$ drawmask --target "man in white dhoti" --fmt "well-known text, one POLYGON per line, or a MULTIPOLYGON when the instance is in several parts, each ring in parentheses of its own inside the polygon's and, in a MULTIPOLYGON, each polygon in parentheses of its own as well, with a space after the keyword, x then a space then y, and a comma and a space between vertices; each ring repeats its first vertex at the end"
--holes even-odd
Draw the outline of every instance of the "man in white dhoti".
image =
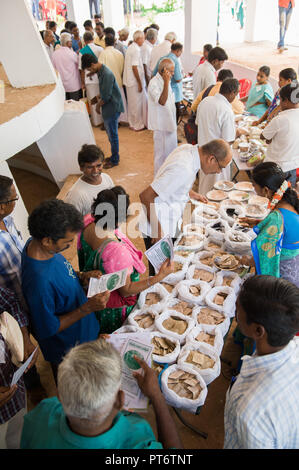
POLYGON ((144 42, 144 33, 141 31, 136 31, 133 36, 133 43, 128 48, 125 58, 124 72, 123 79, 123 83, 126 87, 128 107, 128 117, 129 125, 132 130, 139 131, 144 129, 147 125, 147 98, 144 71, 141 54, 141 47, 144 42))
POLYGON ((158 36, 158 32, 154 28, 150 28, 146 31, 145 36, 145 40, 141 48, 142 61, 143 63, 146 82, 147 86, 152 76, 152 72, 151 72, 149 64, 150 64, 150 58, 152 50, 156 42, 158 36))
POLYGON ((86 92, 86 96, 89 102, 90 114, 91 121, 93 126, 98 126, 103 123, 102 114, 96 113, 96 104, 92 106, 91 101, 95 96, 99 95, 99 82, 97 74, 90 76, 87 70, 82 70, 82 56, 85 54, 92 54, 98 59, 100 55, 104 48, 94 44, 93 40, 93 34, 90 32, 85 32, 83 36, 83 40, 85 45, 79 52, 79 67, 83 89, 85 88, 86 92))
MULTIPOLYGON (((214 96, 208 96, 200 103, 197 110, 196 123, 198 126, 198 145, 201 146, 215 139, 223 139, 231 145, 237 136, 242 133, 239 129, 236 131, 234 115, 231 105, 232 102, 238 94, 239 90, 239 83, 237 79, 229 78, 222 82, 219 93, 214 96)), ((199 180, 199 192, 204 195, 213 187, 216 181, 223 180, 231 180, 231 169, 229 165, 218 174, 205 174, 201 169, 199 180)))
POLYGON ((175 63, 170 59, 164 59, 160 62, 157 75, 151 79, 148 89, 148 128, 154 131, 153 137, 154 139, 154 174, 155 176, 169 154, 177 147, 177 132, 176 115, 175 98, 171 86, 171 79, 174 74, 175 63))

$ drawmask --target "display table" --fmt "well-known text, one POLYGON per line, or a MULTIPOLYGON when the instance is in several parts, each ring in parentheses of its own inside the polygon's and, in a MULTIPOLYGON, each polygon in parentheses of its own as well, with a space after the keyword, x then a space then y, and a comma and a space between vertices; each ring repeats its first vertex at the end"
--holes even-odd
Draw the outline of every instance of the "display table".
POLYGON ((246 171, 247 174, 250 180, 250 173, 253 168, 254 167, 249 167, 246 162, 242 162, 240 159, 239 153, 237 149, 233 149, 233 155, 232 160, 235 165, 237 170, 235 174, 232 177, 232 181, 236 182, 236 179, 240 171, 246 171))

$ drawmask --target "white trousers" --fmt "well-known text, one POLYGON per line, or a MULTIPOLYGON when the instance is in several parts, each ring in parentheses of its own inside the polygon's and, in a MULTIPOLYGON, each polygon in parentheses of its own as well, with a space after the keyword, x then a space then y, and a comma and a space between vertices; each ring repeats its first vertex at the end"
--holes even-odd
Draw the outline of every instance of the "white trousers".
POLYGON ((23 408, 12 418, 4 424, 0 424, 0 449, 20 449, 20 444, 23 425, 24 416, 28 410, 25 408, 23 408))
POLYGON ((136 130, 140 130, 147 126, 147 95, 144 87, 141 93, 138 92, 138 85, 134 85, 126 88, 127 92, 128 108, 128 119, 129 125, 132 129, 136 130))
POLYGON ((221 173, 217 174, 211 174, 207 175, 202 171, 200 171, 199 180, 199 185, 198 192, 204 196, 208 193, 207 192, 211 190, 216 182, 220 180, 224 180, 231 181, 231 163, 230 165, 221 171, 221 173))
POLYGON ((127 123, 128 121, 128 109, 127 102, 124 91, 123 87, 121 87, 120 90, 123 103, 124 107, 124 112, 122 113, 121 114, 119 118, 119 122, 123 122, 127 123))
POLYGON ((162 165, 170 153, 176 148, 178 143, 177 140, 177 131, 169 132, 165 131, 161 131, 155 130, 153 134, 154 142, 154 175, 156 175, 158 170, 162 165))

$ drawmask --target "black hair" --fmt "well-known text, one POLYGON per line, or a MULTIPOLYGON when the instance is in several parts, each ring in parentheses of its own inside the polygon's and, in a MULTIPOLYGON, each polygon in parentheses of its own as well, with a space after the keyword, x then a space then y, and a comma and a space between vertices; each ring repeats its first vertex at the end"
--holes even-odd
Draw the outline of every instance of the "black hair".
POLYGON ((160 29, 160 28, 158 24, 152 24, 148 27, 151 28, 156 29, 158 32, 160 29))
POLYGON ((98 59, 92 54, 83 54, 81 60, 81 64, 82 70, 84 70, 90 67, 91 67, 92 64, 96 64, 98 63, 98 59))
POLYGON ((100 147, 96 145, 92 144, 84 144, 81 149, 78 153, 78 163, 80 167, 86 163, 92 163, 98 160, 104 161, 104 154, 100 147))
POLYGON ((228 57, 225 51, 225 50, 220 47, 216 46, 217 47, 212 48, 209 53, 208 56, 208 60, 210 63, 215 60, 224 61, 228 59, 228 57))
MULTIPOLYGON (((276 192, 284 181, 290 179, 290 173, 284 173, 280 166, 273 162, 263 162, 256 166, 253 170, 251 174, 252 180, 262 188, 266 187, 270 189, 271 191, 276 192)), ((284 194, 282 200, 294 207, 299 215, 299 201, 298 196, 295 190, 289 187, 284 194)))
POLYGON ((83 39, 85 43, 91 41, 93 41, 93 35, 90 31, 86 31, 83 35, 83 39))
POLYGON ((228 78, 233 78, 233 72, 229 69, 221 69, 218 74, 217 79, 217 80, 222 82, 228 78))
POLYGON ((212 44, 205 44, 203 48, 204 51, 210 52, 213 48, 212 44))
POLYGON ((10 196, 11 186, 12 188, 13 183, 13 179, 9 177, 2 175, 0 175, 0 203, 2 202, 6 202, 10 196))
POLYGON ((146 26, 148 27, 145 27, 143 31, 146 36, 146 32, 150 29, 150 26, 146 26))
POLYGON ((49 24, 49 29, 53 28, 53 27, 57 26, 57 23, 54 21, 50 21, 49 24))
POLYGON ((73 21, 69 27, 70 31, 71 31, 75 28, 77 28, 77 24, 74 22, 73 21))
POLYGON ((297 80, 293 81, 293 82, 282 87, 279 92, 281 100, 283 101, 287 100, 294 104, 298 104, 299 102, 299 84, 297 80))
POLYGON ((93 203, 91 207, 91 213, 95 220, 96 225, 99 221, 102 229, 108 229, 113 230, 117 228, 121 222, 125 222, 127 218, 127 214, 130 203, 129 195, 126 192, 123 187, 119 186, 112 187, 114 188, 104 190, 99 192, 93 203))
POLYGON ((286 80, 287 80, 291 79, 289 80, 293 81, 297 80, 297 75, 296 71, 292 68, 287 68, 280 71, 279 76, 286 80))
POLYGON ((67 231, 70 231, 76 233, 83 229, 83 217, 77 209, 71 204, 65 203, 64 201, 57 199, 52 199, 42 202, 39 206, 33 210, 28 219, 28 227, 30 234, 34 239, 41 240, 47 237, 51 238, 55 243, 60 239, 64 238, 67 231))
POLYGON ((220 139, 215 139, 202 146, 201 148, 204 154, 208 155, 212 155, 216 157, 218 161, 224 161, 227 156, 230 147, 228 143, 220 139))
POLYGON ((181 50, 183 49, 183 45, 179 42, 174 42, 173 44, 172 42, 171 49, 173 51, 181 50))
POLYGON ((83 26, 84 28, 89 27, 93 27, 92 22, 91 20, 86 20, 83 24, 83 26))
POLYGON ((247 324, 256 323, 262 325, 266 330, 268 344, 273 347, 281 347, 287 345, 299 330, 299 288, 287 280, 268 275, 257 275, 247 279, 242 286, 238 298, 238 300, 245 312, 247 324))
POLYGON ((98 25, 96 26, 100 25, 104 32, 105 27, 103 22, 99 22, 95 24, 98 25))
POLYGON ((101 14, 94 14, 94 19, 101 19, 101 14))
POLYGON ((74 24, 74 23, 73 21, 69 21, 69 20, 65 22, 64 27, 67 31, 68 32, 72 31, 71 30, 72 24, 74 24))
POLYGON ((220 88, 219 93, 223 95, 227 95, 234 92, 235 93, 237 93, 239 90, 239 81, 235 78, 227 78, 227 79, 223 81, 220 88))
POLYGON ((115 42, 115 36, 111 34, 106 34, 105 37, 105 45, 108 46, 114 46, 115 42))
POLYGON ((104 30, 105 35, 111 35, 115 36, 115 30, 111 27, 106 27, 104 30))
POLYGON ((262 66, 259 68, 259 72, 260 72, 264 73, 268 78, 270 74, 270 67, 268 66, 262 66))
POLYGON ((60 34, 66 33, 70 34, 70 31, 68 29, 64 29, 62 30, 61 30, 60 34))

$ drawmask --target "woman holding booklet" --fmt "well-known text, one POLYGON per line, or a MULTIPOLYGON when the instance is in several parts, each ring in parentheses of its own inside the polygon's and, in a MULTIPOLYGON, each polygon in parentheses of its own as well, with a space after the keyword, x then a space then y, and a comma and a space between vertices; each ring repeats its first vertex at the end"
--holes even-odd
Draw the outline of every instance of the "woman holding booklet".
POLYGON ((113 188, 104 190, 99 193, 92 206, 91 214, 87 214, 84 218, 84 228, 78 238, 78 254, 80 271, 87 271, 98 269, 104 274, 113 273, 127 268, 127 280, 124 286, 111 292, 110 297, 105 309, 95 313, 101 325, 101 333, 111 333, 120 327, 133 309, 137 302, 137 294, 163 279, 173 271, 173 264, 168 260, 164 263, 156 275, 140 281, 140 275, 147 271, 142 259, 143 253, 135 248, 134 244, 119 230, 119 224, 126 222, 129 203, 129 196, 120 185, 113 188))

